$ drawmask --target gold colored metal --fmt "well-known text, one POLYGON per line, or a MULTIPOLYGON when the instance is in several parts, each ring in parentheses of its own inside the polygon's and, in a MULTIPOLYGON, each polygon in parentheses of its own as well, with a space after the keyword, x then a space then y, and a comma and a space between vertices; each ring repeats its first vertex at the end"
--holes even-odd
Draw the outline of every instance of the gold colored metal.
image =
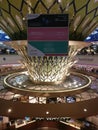
POLYGON ((31 4, 31 0, 27 0, 28 6, 28 14, 31 14, 31 9, 32 5, 31 4))
POLYGON ((62 56, 54 57, 56 56, 48 57, 49 56, 45 57, 40 57, 28 56, 27 47, 27 45, 25 43, 27 41, 22 41, 24 42, 24 45, 23 45, 19 42, 16 43, 16 40, 14 44, 11 45, 16 49, 17 49, 18 54, 22 57, 22 62, 26 68, 30 77, 30 79, 31 79, 33 83, 38 84, 58 84, 62 83, 65 78, 70 75, 70 69, 77 61, 75 59, 76 54, 78 53, 80 49, 87 45, 87 43, 83 42, 78 42, 70 41, 69 44, 69 52, 68 56, 64 56, 60 57, 62 56))
POLYGON ((14 41, 13 43, 11 42, 7 43, 9 44, 16 49, 18 53, 22 58, 22 63, 26 68, 28 72, 30 78, 33 83, 38 84, 58 84, 62 83, 65 78, 70 75, 70 69, 77 61, 75 59, 76 54, 80 51, 83 47, 88 45, 87 43, 83 42, 70 41, 69 44, 69 52, 68 56, 62 56, 54 57, 56 56, 48 57, 39 57, 29 56, 27 50, 27 41, 14 41))
MULTIPOLYGON (((89 43, 77 41, 69 41, 69 51, 68 56, 49 56, 43 57, 33 56, 29 56, 27 50, 27 41, 23 40, 25 41, 18 41, 8 42, 5 44, 11 45, 18 53, 22 58, 22 63, 25 67, 27 70, 27 72, 26 72, 30 80, 30 82, 27 81, 26 86, 31 86, 30 89, 30 90, 26 89, 26 91, 31 91, 32 89, 32 93, 34 94, 41 95, 37 93, 39 92, 41 91, 41 94, 45 93, 46 95, 44 95, 45 97, 48 93, 48 96, 52 94, 56 92, 55 96, 56 95, 60 94, 58 93, 64 93, 65 95, 65 91, 67 93, 74 91, 76 91, 81 88, 81 90, 83 86, 83 89, 87 87, 91 82, 91 80, 87 77, 85 75, 79 74, 75 74, 79 76, 79 77, 86 78, 83 80, 88 80, 85 85, 83 84, 77 87, 74 84, 70 86, 67 82, 71 82, 70 79, 70 73, 73 73, 71 72, 70 72, 73 65, 77 62, 75 58, 76 54, 84 47, 89 45, 89 43)), ((13 88, 12 85, 9 84, 10 81, 7 82, 5 79, 5 84, 12 88, 13 88)), ((14 77, 21 75, 21 73, 18 73, 18 75, 13 73, 11 77, 16 76, 14 77)), ((10 76, 8 76, 8 79, 10 79, 10 76)), ((20 84, 20 88, 21 90, 21 86, 20 84)))
POLYGON ((70 77, 64 80, 63 83, 59 84, 42 84, 42 82, 38 83, 40 84, 34 84, 36 83, 33 84, 29 79, 29 78, 25 80, 22 78, 24 80, 18 81, 17 80, 17 76, 19 80, 19 75, 21 80, 21 76, 23 75, 23 77, 26 76, 28 77, 27 72, 16 72, 18 73, 14 73, 9 75, 5 77, 4 81, 5 87, 6 85, 8 89, 14 92, 16 92, 22 94, 26 93, 26 95, 37 96, 49 97, 50 95, 50 97, 61 96, 69 95, 79 93, 87 89, 88 89, 88 88, 91 83, 91 79, 87 76, 83 74, 75 72, 71 72, 71 75, 74 76, 79 77, 79 78, 81 81, 81 85, 79 85, 80 81, 78 81, 77 86, 74 84, 72 77, 71 79, 70 77), (24 86, 25 84, 25 88, 24 86))

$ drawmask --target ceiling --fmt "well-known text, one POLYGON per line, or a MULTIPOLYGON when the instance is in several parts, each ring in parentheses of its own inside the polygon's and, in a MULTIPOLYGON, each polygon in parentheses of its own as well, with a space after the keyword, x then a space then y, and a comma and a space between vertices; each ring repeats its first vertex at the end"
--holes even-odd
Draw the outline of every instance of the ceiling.
POLYGON ((82 1, 76 0, 48 0, 50 1, 44 0, 19 0, 15 1, 11 0, 0 0, 0 28, 4 30, 10 37, 13 40, 23 40, 27 39, 27 26, 25 18, 28 13, 37 14, 63 14, 68 13, 69 15, 69 39, 72 40, 84 40, 94 29, 98 27, 98 0, 80 0, 82 1))

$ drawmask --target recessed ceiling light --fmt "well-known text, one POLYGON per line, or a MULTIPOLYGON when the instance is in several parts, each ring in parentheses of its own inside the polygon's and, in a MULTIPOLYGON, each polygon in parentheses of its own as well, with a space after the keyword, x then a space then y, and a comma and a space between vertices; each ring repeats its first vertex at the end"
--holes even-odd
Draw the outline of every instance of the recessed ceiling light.
POLYGON ((9 108, 8 111, 8 113, 11 113, 12 111, 13 110, 9 108))
POLYGON ((46 111, 46 114, 49 114, 49 111, 46 111))
POLYGON ((87 112, 87 110, 88 109, 84 108, 84 112, 87 112))

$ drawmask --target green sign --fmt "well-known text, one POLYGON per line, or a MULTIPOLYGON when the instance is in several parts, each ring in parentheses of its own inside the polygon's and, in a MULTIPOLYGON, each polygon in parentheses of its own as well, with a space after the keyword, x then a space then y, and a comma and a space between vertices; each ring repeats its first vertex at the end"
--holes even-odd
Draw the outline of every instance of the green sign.
POLYGON ((68 54, 68 42, 66 41, 29 41, 28 45, 29 51, 30 52, 28 52, 30 56, 36 56, 34 55, 39 56, 59 56, 57 55, 63 56, 68 54))

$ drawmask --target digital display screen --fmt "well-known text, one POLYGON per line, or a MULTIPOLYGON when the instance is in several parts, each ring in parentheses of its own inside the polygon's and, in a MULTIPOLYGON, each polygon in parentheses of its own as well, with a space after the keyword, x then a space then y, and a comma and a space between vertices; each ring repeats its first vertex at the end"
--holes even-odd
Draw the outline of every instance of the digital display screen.
POLYGON ((30 16, 29 14, 28 21, 28 27, 68 27, 68 14, 61 14, 63 15, 59 14, 49 14, 51 15, 44 14, 38 15, 40 14, 34 14, 30 16))
POLYGON ((68 18, 68 14, 31 14, 29 15, 28 16, 28 27, 27 31, 28 47, 27 45, 28 51, 28 55, 31 56, 63 56, 68 55, 68 51, 69 47, 68 45, 69 37, 68 18))

